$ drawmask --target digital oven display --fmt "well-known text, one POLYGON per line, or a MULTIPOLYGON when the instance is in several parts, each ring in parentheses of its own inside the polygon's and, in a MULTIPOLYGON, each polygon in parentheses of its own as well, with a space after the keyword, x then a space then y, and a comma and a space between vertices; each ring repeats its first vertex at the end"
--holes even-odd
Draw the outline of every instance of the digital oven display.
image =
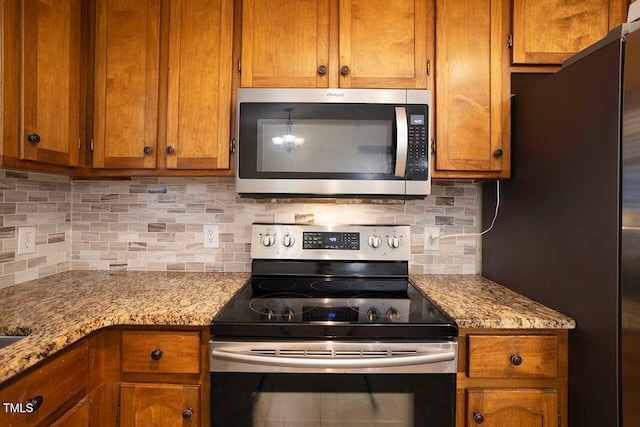
POLYGON ((326 232, 303 232, 303 249, 326 249, 349 250, 360 250, 360 233, 326 232))

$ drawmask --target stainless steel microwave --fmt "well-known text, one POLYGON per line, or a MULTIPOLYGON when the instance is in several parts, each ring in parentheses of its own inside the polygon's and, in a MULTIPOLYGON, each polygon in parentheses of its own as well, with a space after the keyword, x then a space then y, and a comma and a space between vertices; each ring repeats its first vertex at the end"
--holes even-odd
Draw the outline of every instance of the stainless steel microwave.
POLYGON ((288 197, 423 198, 431 192, 429 141, 431 137, 431 90, 343 89, 263 89, 239 88, 237 94, 237 149, 236 192, 245 197, 288 197))

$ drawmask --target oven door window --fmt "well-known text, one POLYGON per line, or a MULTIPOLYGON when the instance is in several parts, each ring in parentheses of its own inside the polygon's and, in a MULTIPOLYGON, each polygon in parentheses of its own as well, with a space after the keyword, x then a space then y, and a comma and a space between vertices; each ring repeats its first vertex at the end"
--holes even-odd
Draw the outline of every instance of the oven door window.
POLYGON ((377 425, 386 426, 454 426, 455 402, 455 374, 377 374, 373 375, 353 374, 302 374, 212 373, 211 410, 212 426, 259 426, 263 427, 280 426, 338 426, 360 427, 377 425))
POLYGON ((240 155, 239 174, 240 178, 335 179, 394 179, 396 147, 395 105, 345 104, 242 103, 240 107, 239 148, 240 155))

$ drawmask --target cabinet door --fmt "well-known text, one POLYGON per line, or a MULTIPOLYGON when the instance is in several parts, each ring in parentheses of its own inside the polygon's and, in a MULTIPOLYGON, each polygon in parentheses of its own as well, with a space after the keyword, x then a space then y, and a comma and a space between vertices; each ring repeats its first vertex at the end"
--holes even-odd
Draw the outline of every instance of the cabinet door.
POLYGON ((23 39, 23 77, 22 81, 23 101, 23 121, 22 126, 19 159, 28 160, 65 166, 78 166, 80 136, 80 88, 81 7, 80 0, 22 0, 21 20, 23 39))
POLYGON ((339 59, 340 73, 339 86, 344 87, 375 88, 427 88, 427 48, 428 40, 432 40, 433 24, 428 25, 428 16, 432 17, 433 13, 428 13, 427 0, 340 0, 339 13, 339 59))
POLYGON ((513 53, 512 61, 514 65, 531 64, 561 64, 564 60, 606 36, 609 30, 626 21, 626 12, 627 2, 623 0, 586 0, 582 1, 562 0, 513 0, 513 53))
POLYGON ((558 427, 558 395, 556 390, 544 389, 467 389, 467 411, 466 426, 473 427, 480 425, 484 427, 514 426, 523 427, 558 427))
POLYGON ((231 58, 233 35, 233 0, 201 0, 197 1, 172 1, 170 13, 168 109, 167 116, 166 167, 170 169, 229 169, 229 156, 231 93, 231 58))
POLYGON ((508 177, 510 160, 509 150, 510 138, 510 98, 509 55, 505 42, 508 26, 508 17, 504 12, 507 0, 462 0, 458 1, 436 0, 436 148, 435 171, 431 174, 436 177, 508 177))
POLYGON ((200 417, 199 386, 195 385, 161 384, 125 384, 121 385, 120 423, 121 427, 129 427, 160 426, 167 427, 196 426, 200 425, 200 417))
POLYGON ((159 0, 132 1, 124 0, 97 0, 96 5, 94 127, 93 168, 124 168, 139 169, 156 167, 157 128, 158 122, 158 90, 160 9, 159 0))
POLYGON ((329 73, 337 77, 337 69, 332 69, 329 60, 329 19, 330 0, 243 0, 242 30, 241 87, 329 87, 329 73))

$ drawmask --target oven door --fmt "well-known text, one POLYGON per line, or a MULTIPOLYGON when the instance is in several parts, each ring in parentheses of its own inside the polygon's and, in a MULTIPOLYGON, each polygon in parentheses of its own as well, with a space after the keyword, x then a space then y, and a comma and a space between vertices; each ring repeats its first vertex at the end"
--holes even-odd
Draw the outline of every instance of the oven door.
POLYGON ((368 193, 382 195, 406 195, 406 181, 414 182, 409 187, 409 192, 428 194, 430 189, 429 158, 426 148, 429 135, 429 110, 430 94, 425 94, 424 104, 407 105, 407 91, 393 90, 343 90, 338 102, 327 102, 327 90, 307 89, 241 89, 238 94, 238 161, 236 187, 237 193, 258 195, 262 193, 270 194, 339 195, 368 193), (380 95, 377 103, 372 94, 380 95))
POLYGON ((211 344, 211 426, 374 426, 455 426, 456 343, 428 343, 432 348, 409 346, 405 344, 370 343, 355 349, 352 343, 318 342, 304 344, 305 350, 297 343, 240 343, 223 342, 211 344))

